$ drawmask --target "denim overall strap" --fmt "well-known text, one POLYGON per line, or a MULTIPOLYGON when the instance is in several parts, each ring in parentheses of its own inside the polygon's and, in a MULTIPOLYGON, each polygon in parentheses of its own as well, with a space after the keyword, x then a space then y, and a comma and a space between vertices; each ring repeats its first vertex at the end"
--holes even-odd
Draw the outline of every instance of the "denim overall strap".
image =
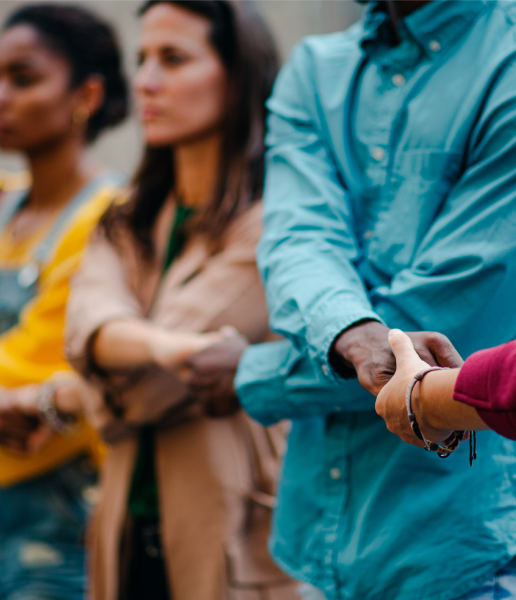
MULTIPOLYGON (((19 269, 0 269, 0 335, 14 327, 19 321, 19 316, 22 310, 36 295, 41 266, 48 261, 58 239, 75 213, 97 192, 105 185, 122 183, 121 177, 110 172, 97 177, 87 184, 64 208, 51 228, 50 232, 32 253, 32 259, 19 269)), ((11 197, 7 197, 0 203, 0 235, 1 235, 20 207, 27 196, 27 192, 11 197)))
POLYGON ((21 192, 15 192, 7 194, 0 201, 0 237, 8 225, 23 203, 27 197, 28 193, 26 190, 21 192))
POLYGON ((50 257, 53 248, 59 237, 63 232, 72 216, 96 193, 104 186, 111 184, 115 186, 123 184, 123 178, 120 174, 110 171, 99 175, 83 187, 78 193, 66 206, 62 211, 46 238, 36 249, 34 255, 35 262, 39 265, 44 264, 50 257))

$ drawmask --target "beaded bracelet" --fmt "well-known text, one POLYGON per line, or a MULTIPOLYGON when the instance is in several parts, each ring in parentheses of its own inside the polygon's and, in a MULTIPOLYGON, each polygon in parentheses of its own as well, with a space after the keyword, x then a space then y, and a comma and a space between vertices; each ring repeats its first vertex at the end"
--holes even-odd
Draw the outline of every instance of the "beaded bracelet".
POLYGON ((39 410, 45 422, 53 432, 71 436, 76 431, 76 427, 73 421, 62 418, 57 409, 55 403, 55 396, 58 384, 54 382, 46 382, 42 387, 36 401, 39 410))
POLYGON ((441 444, 427 440, 420 429, 417 419, 412 407, 412 397, 413 391, 417 383, 422 381, 427 374, 434 371, 444 370, 448 370, 448 367, 429 367, 416 374, 407 387, 406 398, 406 404, 408 417, 411 428, 414 433, 425 445, 425 450, 436 452, 440 458, 446 458, 456 450, 459 446, 461 441, 465 439, 466 435, 469 434, 470 450, 469 462, 471 467, 473 462, 477 458, 476 447, 476 432, 472 431, 455 431, 441 444))

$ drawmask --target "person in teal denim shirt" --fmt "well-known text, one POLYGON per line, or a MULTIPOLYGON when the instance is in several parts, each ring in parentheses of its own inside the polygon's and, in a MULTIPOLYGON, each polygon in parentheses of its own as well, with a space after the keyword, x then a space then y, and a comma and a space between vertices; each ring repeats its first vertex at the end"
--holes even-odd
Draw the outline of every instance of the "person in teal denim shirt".
MULTIPOLYGON (((388 8, 400 9, 404 3, 371 3, 363 20, 343 33, 306 38, 296 49, 279 76, 269 107, 268 161, 265 194, 265 229, 258 252, 273 328, 287 340, 249 347, 241 362, 235 383, 244 408, 263 425, 290 418, 293 423, 279 493, 279 501, 270 546, 275 559, 289 574, 318 588, 330 600, 446 600, 487 597, 478 590, 516 556, 516 445, 490 432, 478 433, 478 460, 469 468, 467 443, 447 460, 408 445, 390 433, 374 410, 375 395, 394 370, 394 362, 387 345, 387 326, 410 331, 438 331, 447 335, 463 357, 516 337, 516 6, 515 2, 434 1, 401 18, 394 28, 388 8)), ((414 334, 422 349, 438 361, 455 360, 439 339, 414 334)))

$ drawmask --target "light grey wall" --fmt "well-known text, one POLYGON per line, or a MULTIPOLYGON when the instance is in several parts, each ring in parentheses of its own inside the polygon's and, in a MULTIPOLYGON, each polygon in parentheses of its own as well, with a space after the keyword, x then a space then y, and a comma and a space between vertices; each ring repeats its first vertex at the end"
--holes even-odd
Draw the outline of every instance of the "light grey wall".
MULTIPOLYGON (((306 35, 324 33, 345 29, 359 17, 361 8, 352 0, 257 0, 257 4, 270 26, 276 38, 282 57, 286 58, 296 42, 306 35)), ((103 135, 92 149, 93 158, 103 164, 130 174, 138 162, 141 146, 138 127, 133 117, 123 125, 103 135)), ((138 26, 136 12, 141 0, 77 0, 75 4, 86 6, 104 16, 116 27, 124 52, 126 69, 129 76, 134 72, 138 26)), ((17 170, 23 166, 18 156, 0 152, 0 169, 17 170)), ((0 23, 15 8, 20 6, 26 2, 8 0, 0 0, 0 23)))

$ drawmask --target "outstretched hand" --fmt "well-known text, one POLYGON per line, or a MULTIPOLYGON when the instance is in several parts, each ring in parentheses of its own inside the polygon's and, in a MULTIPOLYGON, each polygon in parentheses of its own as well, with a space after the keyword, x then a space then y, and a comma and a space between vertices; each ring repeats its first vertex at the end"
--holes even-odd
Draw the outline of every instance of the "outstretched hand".
MULTIPOLYGON (((406 405, 406 393, 408 386, 415 375, 421 371, 430 367, 428 363, 422 360, 414 349, 414 345, 410 337, 401 331, 394 329, 389 332, 388 341, 396 360, 396 371, 393 377, 378 394, 376 404, 376 412, 385 420, 387 428, 406 442, 424 448, 423 442, 415 435, 410 426, 406 405)), ((437 429, 428 425, 417 411, 417 385, 413 395, 413 407, 418 418, 418 422, 426 438, 432 441, 440 442, 448 438, 452 432, 449 430, 437 429)))

